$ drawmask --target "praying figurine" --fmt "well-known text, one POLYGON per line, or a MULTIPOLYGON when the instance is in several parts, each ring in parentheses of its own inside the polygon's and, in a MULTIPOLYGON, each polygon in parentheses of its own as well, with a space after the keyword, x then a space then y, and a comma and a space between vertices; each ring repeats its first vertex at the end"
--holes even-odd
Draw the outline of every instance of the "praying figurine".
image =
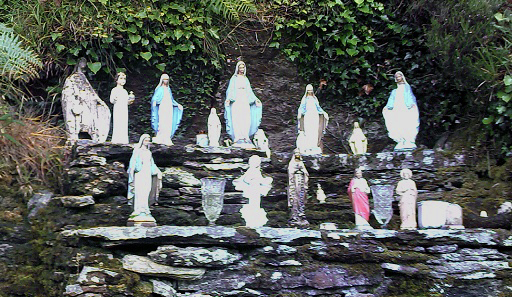
POLYGON ((416 210, 417 190, 415 182, 411 179, 412 177, 412 170, 405 168, 400 171, 400 175, 402 179, 398 183, 395 191, 400 197, 399 203, 401 223, 400 229, 409 230, 413 230, 417 229, 416 210))
POLYGON ((352 203, 352 205, 355 215, 355 219, 356 229, 373 229, 369 224, 370 211, 368 194, 370 193, 370 189, 366 180, 362 176, 362 169, 358 168, 355 171, 355 177, 350 181, 348 189, 348 195, 352 203))
POLYGON ((271 188, 273 179, 270 177, 263 177, 261 173, 261 157, 254 155, 249 158, 249 169, 240 177, 232 181, 237 191, 243 191, 243 197, 249 198, 249 203, 244 205, 240 211, 243 219, 245 220, 247 227, 257 228, 265 225, 268 220, 267 219, 265 210, 261 208, 260 204, 261 200, 261 196, 266 196, 271 188))
POLYGON ((132 156, 130 160, 128 171, 129 178, 128 187, 128 193, 127 197, 130 204, 133 205, 133 211, 130 216, 128 222, 128 226, 156 226, 156 221, 151 214, 149 206, 158 202, 159 193, 162 187, 162 173, 154 162, 151 151, 149 150, 150 136, 144 133, 140 138, 139 142, 135 145, 132 156))
POLYGON ((360 127, 358 122, 354 122, 354 128, 352 134, 349 139, 349 144, 352 151, 354 155, 365 154, 367 151, 367 139, 362 130, 360 127))
POLYGON ((254 135, 253 141, 255 146, 258 150, 265 151, 267 158, 270 158, 271 152, 269 148, 269 143, 268 139, 265 134, 264 130, 260 129, 258 129, 258 130, 254 135))
POLYGON ((309 223, 306 218, 305 211, 305 205, 307 197, 308 182, 309 174, 302 160, 299 150, 296 149, 293 156, 290 161, 288 167, 288 206, 291 210, 290 218, 288 224, 293 227, 307 227, 309 223))
POLYGON ((252 89, 249 81, 246 75, 246 66, 244 62, 239 61, 236 66, 235 73, 231 78, 226 92, 225 109, 224 115, 226 123, 226 131, 233 141, 233 146, 248 148, 254 148, 250 139, 257 131, 260 125, 262 117, 262 102, 257 98, 252 89))
POLYGON ((174 99, 171 89, 169 86, 169 76, 166 74, 162 74, 159 83, 154 92, 151 102, 151 125, 157 136, 153 138, 153 142, 168 145, 173 145, 172 138, 179 126, 183 115, 183 106, 174 99))
POLYGON ((320 184, 318 182, 317 184, 316 197, 320 204, 326 203, 326 198, 327 198, 320 184))
POLYGON ((409 84, 407 82, 402 72, 396 72, 394 77, 398 87, 392 91, 390 95, 387 103, 382 112, 388 132, 389 137, 393 139, 397 144, 394 149, 395 151, 406 150, 411 150, 417 147, 415 142, 419 129, 420 122, 419 119, 419 112, 416 99, 409 84))
POLYGON ((220 146, 219 139, 220 141, 221 131, 221 123, 216 111, 216 110, 217 109, 212 107, 208 118, 208 145, 214 147, 218 147, 220 146))
POLYGON ((65 124, 69 140, 74 143, 79 139, 79 135, 82 131, 88 133, 91 139, 101 143, 106 141, 110 128, 110 121, 111 115, 109 107, 102 101, 88 80, 84 72, 83 72, 87 64, 85 58, 81 58, 78 63, 74 71, 65 81, 62 93, 61 101, 65 124))
POLYGON ((126 81, 126 74, 122 72, 118 72, 116 76, 116 87, 113 88, 110 95, 110 102, 114 104, 113 111, 113 130, 111 142, 116 143, 127 144, 129 143, 128 132, 128 105, 132 104, 134 100, 133 91, 129 94, 124 88, 126 81))
POLYGON ((304 141, 304 147, 300 147, 301 154, 322 154, 322 138, 328 123, 329 118, 327 113, 320 107, 318 100, 313 91, 313 85, 308 84, 304 95, 302 98, 298 111, 298 125, 299 131, 303 131, 305 140, 304 141))

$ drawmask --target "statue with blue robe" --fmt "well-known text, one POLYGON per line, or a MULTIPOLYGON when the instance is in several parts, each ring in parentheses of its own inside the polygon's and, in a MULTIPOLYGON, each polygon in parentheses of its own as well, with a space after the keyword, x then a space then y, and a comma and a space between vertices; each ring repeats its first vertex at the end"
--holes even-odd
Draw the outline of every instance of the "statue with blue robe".
POLYGON ((225 110, 226 131, 233 141, 233 146, 252 148, 254 147, 250 139, 257 131, 261 123, 262 113, 262 102, 257 98, 252 89, 249 81, 246 75, 246 67, 244 62, 239 61, 236 66, 235 74, 231 77, 226 93, 225 110))
POLYGON ((394 149, 395 151, 406 150, 411 150, 417 147, 415 142, 419 129, 420 122, 419 119, 419 112, 416 99, 409 84, 407 82, 402 72, 399 71, 395 73, 395 81, 397 84, 397 88, 392 91, 390 95, 387 103, 383 110, 383 115, 388 133, 389 137, 393 139, 397 144, 394 149))
POLYGON ((168 145, 173 145, 172 138, 179 126, 183 115, 183 106, 176 101, 173 97, 172 92, 169 86, 169 77, 167 74, 163 74, 160 79, 159 85, 156 88, 152 97, 151 104, 151 125, 157 136, 153 138, 153 142, 168 145))
POLYGON ((156 165, 149 149, 150 137, 148 134, 143 134, 140 138, 139 142, 135 145, 129 164, 128 173, 129 178, 128 183, 128 189, 127 198, 133 209, 128 221, 128 226, 156 226, 156 222, 151 214, 149 206, 157 203, 159 193, 162 187, 162 173, 156 165))
POLYGON ((303 144, 298 148, 301 154, 321 154, 323 145, 322 140, 324 134, 329 120, 328 114, 320 107, 319 102, 313 91, 313 86, 308 83, 304 96, 303 96, 299 107, 297 116, 299 133, 302 132, 304 137, 303 144))

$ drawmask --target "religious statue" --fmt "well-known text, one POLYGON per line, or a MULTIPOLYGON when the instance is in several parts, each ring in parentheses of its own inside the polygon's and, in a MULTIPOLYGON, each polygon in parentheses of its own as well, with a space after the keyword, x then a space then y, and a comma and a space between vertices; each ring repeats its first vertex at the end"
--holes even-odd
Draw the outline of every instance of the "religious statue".
POLYGON ((219 147, 220 146, 219 139, 220 141, 221 131, 221 123, 216 111, 216 110, 217 109, 212 107, 208 118, 208 134, 209 146, 215 147, 219 147))
POLYGON ((152 216, 149 207, 151 205, 157 203, 159 193, 162 187, 162 173, 154 162, 151 151, 149 150, 150 136, 144 133, 140 138, 139 142, 135 145, 129 165, 128 172, 129 177, 128 186, 128 193, 127 197, 129 201, 133 206, 133 211, 130 216, 128 222, 128 226, 156 226, 156 221, 152 216))
POLYGON ((416 99, 409 84, 407 82, 402 72, 399 71, 395 73, 395 81, 397 84, 397 88, 392 91, 390 95, 387 103, 383 110, 383 115, 388 132, 389 137, 393 139, 397 144, 394 149, 398 151, 403 150, 411 150, 417 147, 415 142, 419 129, 419 112, 416 99))
POLYGON ((317 183, 316 197, 320 204, 326 203, 326 195, 324 191, 319 183, 317 183))
POLYGON ((258 150, 265 151, 267 158, 270 158, 271 152, 269 148, 269 143, 268 138, 267 138, 263 129, 258 129, 258 130, 254 135, 253 141, 255 146, 258 150))
POLYGON ((113 111, 113 124, 112 143, 118 143, 127 144, 129 143, 128 132, 128 105, 133 103, 134 99, 133 92, 128 93, 124 88, 126 81, 126 74, 122 72, 118 72, 116 76, 116 87, 113 88, 110 95, 110 102, 114 104, 113 111))
POLYGON ((240 177, 232 181, 237 191, 243 191, 243 196, 249 199, 249 203, 243 206, 240 211, 242 216, 246 223, 246 226, 255 228, 265 225, 268 220, 267 219, 265 210, 260 207, 261 196, 266 196, 271 188, 273 179, 270 177, 263 177, 261 173, 261 157, 254 155, 249 158, 249 169, 240 177))
POLYGON ((352 134, 349 139, 349 144, 352 151, 354 155, 365 154, 367 151, 367 139, 362 130, 360 127, 358 122, 354 122, 354 128, 352 134))
POLYGON ((239 61, 236 66, 235 73, 231 78, 226 92, 225 111, 226 131, 233 141, 233 146, 253 148, 250 138, 256 133, 260 125, 262 116, 262 102, 257 98, 252 89, 249 81, 246 75, 246 67, 244 62, 239 61))
POLYGON ((348 195, 352 203, 353 208, 355 215, 355 219, 356 229, 373 229, 368 223, 370 215, 370 211, 368 194, 370 193, 370 189, 366 180, 362 175, 362 169, 358 168, 355 171, 355 176, 350 182, 348 188, 348 195))
POLYGON ((400 229, 411 230, 417 229, 416 212, 417 189, 415 183, 412 179, 412 170, 405 168, 400 171, 400 175, 402 179, 398 183, 395 191, 400 197, 399 203, 401 223, 400 229))
POLYGON ((88 133, 91 139, 98 142, 105 142, 109 133, 111 112, 108 106, 99 97, 86 77, 84 70, 86 66, 86 62, 85 58, 81 58, 78 63, 74 71, 65 81, 61 100, 65 123, 68 134, 68 138, 72 143, 79 139, 80 132, 84 132, 88 133))
POLYGON ((157 136, 153 138, 153 142, 168 145, 173 145, 171 138, 173 137, 181 121, 183 113, 183 106, 176 101, 173 97, 172 92, 169 86, 169 76, 166 74, 162 74, 159 83, 154 92, 151 102, 151 125, 157 136))
POLYGON ((302 98, 298 111, 298 125, 299 131, 303 131, 305 140, 304 143, 304 147, 299 147, 301 154, 318 154, 322 153, 322 138, 328 123, 329 118, 327 113, 320 107, 318 100, 313 91, 313 85, 308 84, 304 95, 302 98))
POLYGON ((305 213, 305 205, 307 197, 308 182, 309 174, 302 160, 299 150, 296 149, 293 156, 290 161, 288 167, 288 206, 291 210, 290 218, 288 222, 289 225, 295 227, 307 227, 309 223, 306 218, 305 213))

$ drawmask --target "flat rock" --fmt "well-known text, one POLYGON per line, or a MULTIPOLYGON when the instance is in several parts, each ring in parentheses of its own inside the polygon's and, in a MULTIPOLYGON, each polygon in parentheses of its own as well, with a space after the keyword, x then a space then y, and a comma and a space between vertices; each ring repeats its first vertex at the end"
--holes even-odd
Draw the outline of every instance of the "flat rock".
POLYGON ((83 196, 63 196, 58 198, 62 203, 65 207, 75 208, 79 208, 84 207, 95 204, 95 202, 92 196, 90 195, 87 195, 83 196))
POLYGON ((241 254, 235 251, 230 251, 224 248, 216 248, 214 247, 210 248, 190 247, 182 248, 171 245, 166 246, 159 246, 156 251, 151 252, 148 254, 149 258, 157 263, 176 266, 195 267, 220 267, 232 264, 243 258, 241 254))
POLYGON ((122 258, 123 267, 124 269, 135 272, 141 274, 151 276, 163 277, 175 279, 188 280, 192 280, 201 278, 205 274, 205 269, 201 268, 185 268, 173 267, 159 264, 152 261, 146 257, 134 255, 127 255, 122 258))

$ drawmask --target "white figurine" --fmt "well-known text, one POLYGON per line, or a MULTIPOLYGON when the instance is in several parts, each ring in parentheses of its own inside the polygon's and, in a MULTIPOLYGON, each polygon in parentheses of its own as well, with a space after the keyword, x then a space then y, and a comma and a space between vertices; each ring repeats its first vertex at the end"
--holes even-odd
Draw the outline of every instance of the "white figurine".
POLYGON ((320 184, 318 183, 317 182, 317 187, 316 196, 319 203, 325 203, 326 201, 326 196, 320 184))
POLYGON ((417 229, 416 210, 417 190, 415 182, 411 179, 412 177, 412 171, 406 168, 401 170, 400 175, 403 179, 398 182, 396 189, 396 193, 401 196, 400 197, 399 205, 400 211, 401 224, 400 229, 411 230, 417 229))
POLYGON ((304 95, 302 98, 298 111, 298 125, 299 131, 303 131, 306 139, 305 144, 306 147, 301 149, 301 154, 311 154, 322 153, 322 139, 329 120, 328 114, 320 107, 318 100, 313 91, 313 85, 308 84, 304 95))
POLYGON ((219 118, 216 112, 216 109, 212 107, 208 118, 208 136, 209 146, 216 147, 220 146, 219 139, 220 141, 221 131, 221 123, 219 118))
POLYGON ((267 159, 268 158, 270 158, 270 154, 271 154, 269 147, 269 143, 268 139, 265 134, 265 133, 262 129, 258 129, 258 130, 255 134, 253 140, 254 144, 256 147, 258 149, 266 152, 267 159))
POLYGON ((110 102, 114 104, 113 113, 113 124, 112 143, 118 143, 127 144, 129 143, 128 132, 128 105, 133 103, 134 97, 131 91, 130 96, 124 87, 126 81, 126 74, 122 72, 118 72, 116 76, 116 87, 113 88, 110 95, 110 102))
POLYGON ((362 130, 360 127, 358 122, 354 122, 354 128, 352 134, 349 139, 349 144, 352 151, 354 155, 365 154, 367 151, 367 139, 362 130))
POLYGON ((261 200, 261 196, 266 196, 271 188, 273 179, 270 177, 263 177, 261 173, 261 157, 254 155, 249 158, 249 169, 240 177, 232 181, 237 191, 243 191, 243 196, 249 199, 249 203, 243 206, 240 212, 248 227, 256 228, 265 225, 268 220, 267 219, 265 210, 261 208, 260 204, 261 200))

